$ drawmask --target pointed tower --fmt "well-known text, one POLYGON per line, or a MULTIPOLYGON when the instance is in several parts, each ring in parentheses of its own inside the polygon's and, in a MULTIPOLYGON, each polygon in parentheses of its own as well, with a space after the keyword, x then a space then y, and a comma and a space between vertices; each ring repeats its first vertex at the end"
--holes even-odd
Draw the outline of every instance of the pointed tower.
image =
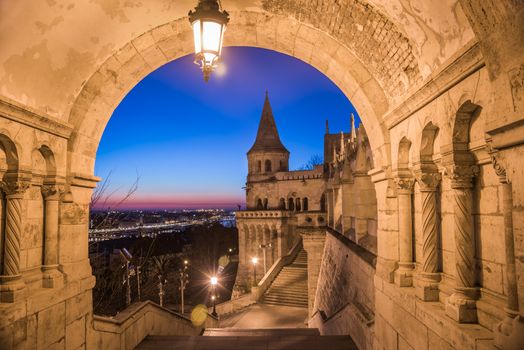
POLYGON ((288 171, 289 165, 289 151, 285 148, 280 139, 270 103, 267 90, 256 139, 253 145, 247 153, 249 170, 248 183, 251 176, 257 176, 258 180, 260 175, 266 176, 279 171, 288 171))

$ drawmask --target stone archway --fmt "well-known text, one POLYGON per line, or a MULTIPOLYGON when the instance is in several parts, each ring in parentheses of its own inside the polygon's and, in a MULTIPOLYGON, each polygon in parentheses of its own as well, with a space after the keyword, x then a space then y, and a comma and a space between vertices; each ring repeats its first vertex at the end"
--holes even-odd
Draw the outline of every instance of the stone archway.
MULTIPOLYGON (((370 137, 370 141, 376 160, 375 165, 379 167, 387 167, 389 163, 389 142, 384 122, 381 117, 389 109, 389 101, 385 91, 367 68, 350 49, 324 32, 288 17, 255 12, 243 11, 231 14, 232 20, 226 35, 225 46, 253 46, 273 50, 293 56, 315 67, 333 81, 353 103, 358 111, 370 137)), ((76 99, 69 117, 69 122, 74 128, 68 148, 69 154, 69 174, 91 175, 93 171, 97 148, 105 127, 113 111, 128 92, 147 75, 162 65, 192 52, 193 48, 192 32, 185 17, 152 29, 134 39, 105 61, 84 85, 76 99)))

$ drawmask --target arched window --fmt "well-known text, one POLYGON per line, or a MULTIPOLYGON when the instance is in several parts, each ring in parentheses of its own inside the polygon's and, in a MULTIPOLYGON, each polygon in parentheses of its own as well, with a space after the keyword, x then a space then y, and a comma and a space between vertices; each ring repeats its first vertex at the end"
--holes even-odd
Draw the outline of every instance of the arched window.
POLYGON ((284 198, 280 198, 279 205, 279 209, 281 210, 285 210, 286 208, 286 203, 284 198))
POLYGON ((266 210, 268 209, 268 200, 266 197, 263 202, 263 209, 266 210))
POLYGON ((257 173, 261 173, 262 171, 262 163, 259 159, 259 161, 257 161, 257 173))
POLYGON ((296 211, 301 211, 301 202, 300 198, 296 198, 296 202, 295 207, 296 211))
POLYGON ((326 199, 325 194, 322 194, 320 201, 320 211, 322 212, 326 212, 326 199))
POLYGON ((259 197, 256 201, 256 209, 258 210, 262 210, 263 208, 263 204, 261 199, 259 197))
POLYGON ((289 198, 288 201, 288 210, 293 211, 295 206, 294 205, 294 200, 293 198, 289 198))
POLYGON ((306 197, 302 199, 302 210, 304 211, 308 211, 308 198, 306 197))
POLYGON ((271 162, 270 160, 266 160, 265 163, 265 172, 271 172, 272 170, 271 162))

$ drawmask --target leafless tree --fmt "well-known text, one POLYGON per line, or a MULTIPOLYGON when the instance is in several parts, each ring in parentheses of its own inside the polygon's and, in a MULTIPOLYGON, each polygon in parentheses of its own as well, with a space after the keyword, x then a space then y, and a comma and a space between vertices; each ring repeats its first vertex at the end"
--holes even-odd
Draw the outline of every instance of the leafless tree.
POLYGON ((323 163, 323 157, 319 154, 315 154, 310 157, 310 158, 305 164, 298 169, 299 170, 313 170, 315 166, 324 164, 323 163))
POLYGON ((135 194, 138 188, 140 177, 139 173, 137 171, 135 180, 123 196, 117 202, 113 203, 111 201, 114 197, 116 193, 120 192, 121 187, 111 189, 111 179, 112 171, 110 171, 99 186, 94 189, 91 199, 90 206, 90 212, 93 213, 93 209, 97 208, 105 210, 99 216, 92 214, 96 217, 91 217, 90 222, 97 223, 93 226, 90 226, 90 229, 94 229, 106 226, 111 226, 116 221, 122 219, 121 215, 125 215, 123 214, 113 216, 108 213, 112 210, 116 210, 126 202, 135 194))

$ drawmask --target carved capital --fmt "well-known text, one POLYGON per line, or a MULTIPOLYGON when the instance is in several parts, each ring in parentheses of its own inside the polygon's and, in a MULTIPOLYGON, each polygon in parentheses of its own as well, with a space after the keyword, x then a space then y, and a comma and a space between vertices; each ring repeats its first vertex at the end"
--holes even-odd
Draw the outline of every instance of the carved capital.
POLYGON ((398 177, 394 179, 394 180, 398 190, 405 191, 412 191, 415 180, 414 178, 410 177, 398 177))
POLYGON ((45 200, 59 200, 61 195, 65 192, 65 189, 63 185, 55 184, 44 184, 41 189, 42 193, 43 196, 45 200))
POLYGON ((14 197, 22 197, 27 189, 32 185, 29 181, 21 180, 17 180, 15 181, 4 181, 0 182, 0 186, 7 196, 14 197))
POLYGON ((415 174, 414 175, 420 187, 421 192, 422 191, 436 191, 437 187, 439 184, 441 180, 441 174, 437 172, 415 172, 415 174))
POLYGON ((479 167, 476 165, 463 165, 451 164, 445 168, 445 174, 451 179, 451 188, 470 188, 473 186, 472 182, 473 178, 477 176, 479 172, 479 167))
POLYGON ((494 169, 497 176, 498 176, 501 183, 509 183, 507 176, 506 169, 504 165, 502 164, 501 157, 498 151, 494 149, 493 148, 490 141, 487 145, 488 147, 488 152, 490 156, 492 163, 494 169))

